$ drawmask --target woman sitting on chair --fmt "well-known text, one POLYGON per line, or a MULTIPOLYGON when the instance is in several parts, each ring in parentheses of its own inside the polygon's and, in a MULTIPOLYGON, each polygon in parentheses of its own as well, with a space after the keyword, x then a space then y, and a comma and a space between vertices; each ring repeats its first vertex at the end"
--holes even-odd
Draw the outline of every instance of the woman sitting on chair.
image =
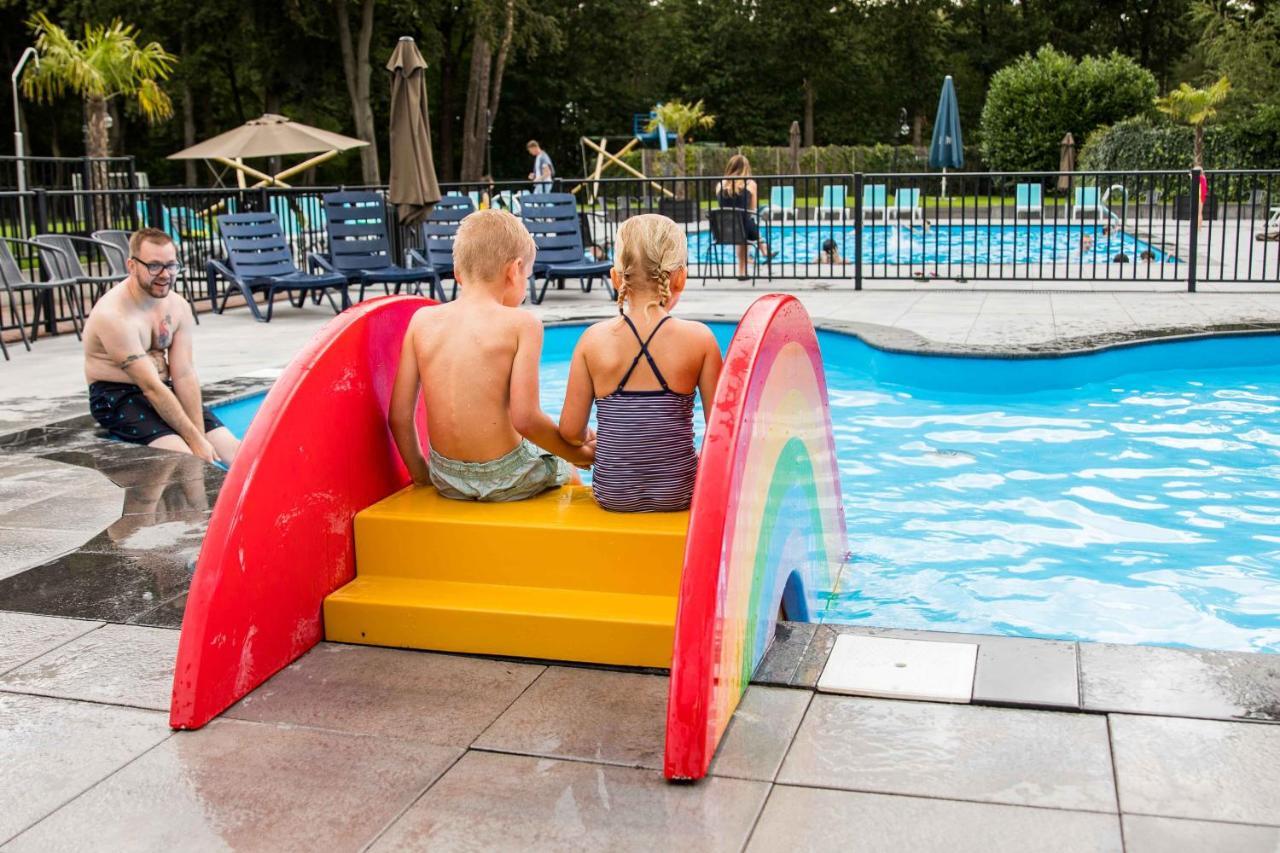
MULTIPOLYGON (((741 209, 743 219, 743 232, 747 241, 757 246, 757 264, 762 253, 768 259, 774 257, 767 243, 761 242, 756 216, 758 201, 757 183, 751 178, 751 168, 748 160, 743 154, 735 154, 729 159, 723 180, 717 183, 715 191, 720 207, 741 209)), ((738 279, 747 279, 747 245, 738 245, 736 249, 738 262, 738 279)))

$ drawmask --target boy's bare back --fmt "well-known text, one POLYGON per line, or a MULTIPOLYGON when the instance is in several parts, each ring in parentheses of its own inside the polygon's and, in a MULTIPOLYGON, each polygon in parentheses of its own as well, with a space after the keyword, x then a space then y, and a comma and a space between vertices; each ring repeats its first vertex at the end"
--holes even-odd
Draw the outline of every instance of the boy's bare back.
POLYGON ((512 451, 522 440, 511 418, 511 385, 513 365, 523 337, 529 346, 531 330, 541 332, 537 319, 525 311, 493 303, 469 304, 456 302, 416 312, 407 333, 418 368, 427 414, 429 439, 434 450, 450 459, 479 462, 495 459, 512 451))

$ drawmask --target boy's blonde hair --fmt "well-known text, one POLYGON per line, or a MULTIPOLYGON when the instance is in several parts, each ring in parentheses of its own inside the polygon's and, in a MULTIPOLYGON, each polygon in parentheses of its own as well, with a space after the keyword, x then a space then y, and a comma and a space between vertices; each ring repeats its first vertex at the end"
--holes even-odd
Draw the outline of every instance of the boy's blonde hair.
MULTIPOLYGON (((642 214, 626 220, 617 231, 614 267, 621 277, 617 298, 620 313, 633 293, 651 283, 656 285, 657 305, 665 308, 671 296, 670 275, 687 264, 687 242, 683 230, 668 217, 657 214, 642 214)), ((646 309, 656 303, 652 301, 645 304, 646 309)))
POLYGON ((465 217, 458 228, 453 248, 454 264, 461 282, 468 284, 472 282, 493 282, 499 280, 507 264, 514 260, 532 260, 537 251, 532 237, 519 219, 505 210, 487 209, 474 212, 465 217))

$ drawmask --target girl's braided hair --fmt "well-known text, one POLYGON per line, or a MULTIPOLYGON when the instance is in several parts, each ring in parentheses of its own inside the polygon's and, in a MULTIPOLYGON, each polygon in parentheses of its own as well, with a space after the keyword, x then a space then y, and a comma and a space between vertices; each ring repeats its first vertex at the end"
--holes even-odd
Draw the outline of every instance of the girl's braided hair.
POLYGON ((670 218, 656 214, 642 214, 626 220, 617 232, 614 267, 619 273, 620 283, 617 294, 619 313, 623 312, 626 301, 642 290, 648 290, 651 282, 658 298, 645 303, 645 311, 654 304, 665 308, 671 299, 670 275, 687 264, 687 242, 683 231, 670 218))

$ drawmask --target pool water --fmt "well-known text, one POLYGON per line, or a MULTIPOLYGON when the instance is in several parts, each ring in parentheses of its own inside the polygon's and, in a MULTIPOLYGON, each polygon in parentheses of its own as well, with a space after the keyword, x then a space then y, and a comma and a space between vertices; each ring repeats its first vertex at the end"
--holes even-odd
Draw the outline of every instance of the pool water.
MULTIPOLYGON (((1127 233, 1102 234, 1102 224, 942 225, 927 228, 902 224, 863 227, 862 259, 865 264, 1025 264, 1109 264, 1122 253, 1130 263, 1178 263, 1176 258, 1127 233)), ((854 227, 840 224, 784 225, 761 223, 761 239, 779 254, 772 261, 778 264, 817 264, 823 241, 834 238, 842 258, 855 257, 854 227)), ((689 235, 689 254, 694 263, 732 259, 732 248, 712 248, 709 231, 689 235)))
MULTIPOLYGON (((826 369, 852 561, 829 602, 827 621, 1007 635, 1280 652, 1280 336, 1234 337, 1127 347, 1089 356, 1053 359, 973 359, 884 353, 844 334, 819 334, 826 369)), ((572 348, 581 327, 548 327, 541 375, 543 407, 554 416, 561 406, 572 348)), ((733 327, 718 323, 716 334, 726 346, 733 327)))

